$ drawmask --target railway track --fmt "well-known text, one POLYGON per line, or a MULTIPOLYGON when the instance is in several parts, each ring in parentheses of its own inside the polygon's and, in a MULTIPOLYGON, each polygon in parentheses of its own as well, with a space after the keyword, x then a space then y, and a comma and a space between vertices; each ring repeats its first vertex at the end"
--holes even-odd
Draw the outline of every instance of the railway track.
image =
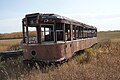
POLYGON ((12 58, 16 58, 23 55, 23 51, 22 50, 19 50, 15 51, 8 51, 0 52, 0 61, 2 61, 12 58))

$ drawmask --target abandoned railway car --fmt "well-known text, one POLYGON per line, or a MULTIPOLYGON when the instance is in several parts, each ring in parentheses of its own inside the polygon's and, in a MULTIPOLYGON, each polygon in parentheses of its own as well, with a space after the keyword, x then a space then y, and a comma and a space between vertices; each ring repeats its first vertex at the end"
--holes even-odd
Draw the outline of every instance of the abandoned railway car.
POLYGON ((23 39, 23 46, 22 44, 23 52, 23 56, 26 61, 31 61, 31 60, 47 62, 56 62, 68 59, 72 57, 75 51, 76 52, 80 50, 83 50, 90 47, 96 43, 97 43, 97 28, 92 26, 87 25, 83 23, 70 19, 59 15, 53 14, 48 14, 32 13, 34 14, 29 14, 25 15, 25 19, 24 17, 22 21, 23 39), (30 32, 35 32, 35 34, 33 37, 30 32))

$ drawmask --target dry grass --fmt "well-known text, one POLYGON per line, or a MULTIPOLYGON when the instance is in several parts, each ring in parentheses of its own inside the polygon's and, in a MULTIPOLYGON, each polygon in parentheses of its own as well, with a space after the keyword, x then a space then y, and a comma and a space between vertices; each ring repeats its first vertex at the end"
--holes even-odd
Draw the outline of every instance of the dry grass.
POLYGON ((22 79, 27 80, 33 80, 31 79, 38 80, 119 80, 120 78, 120 59, 120 42, 107 42, 107 44, 103 44, 106 42, 100 43, 92 48, 85 50, 86 55, 82 54, 82 56, 77 55, 71 60, 67 63, 65 63, 57 68, 55 68, 46 73, 42 73, 41 71, 37 70, 33 70, 29 75, 22 77, 22 79), (85 56, 86 56, 86 58, 82 57, 85 56))
POLYGON ((11 46, 12 48, 14 45, 14 47, 19 45, 20 43, 20 39, 11 39, 7 40, 0 40, 0 52, 8 50, 11 50, 11 46))
POLYGON ((107 44, 103 44, 106 42, 102 42, 92 48, 88 49, 84 51, 85 54, 75 56, 75 57, 71 59, 68 63, 64 63, 64 64, 58 67, 54 67, 54 70, 53 68, 48 71, 49 72, 42 73, 41 70, 36 70, 34 69, 29 72, 31 73, 29 73, 23 77, 21 78, 24 80, 55 80, 119 80, 120 78, 120 59, 120 42, 107 42, 107 44))
POLYGON ((63 64, 57 67, 53 66, 48 66, 46 70, 42 71, 41 69, 36 69, 34 68, 31 70, 26 69, 23 65, 20 58, 17 60, 8 61, 7 64, 3 62, 2 63, 1 65, 3 66, 2 69, 6 72, 3 72, 4 79, 17 80, 17 79, 22 80, 57 80, 119 80, 120 78, 120 59, 119 61, 120 55, 119 56, 120 48, 120 42, 113 42, 107 41, 105 42, 101 42, 96 45, 95 46, 91 48, 86 50, 83 52, 84 54, 74 56, 73 58, 69 60, 69 62, 63 64))
POLYGON ((7 80, 5 79, 12 80, 120 80, 120 43, 119 36, 118 38, 119 32, 115 33, 114 32, 106 33, 101 32, 99 33, 98 33, 99 41, 97 45, 93 46, 93 47, 88 49, 83 52, 81 52, 77 55, 75 56, 67 62, 63 64, 58 66, 59 67, 52 66, 48 66, 45 70, 44 68, 40 69, 35 69, 34 67, 31 71, 30 68, 26 68, 24 64, 23 66, 22 60, 22 57, 17 58, 19 59, 10 60, 6 62, 4 62, 4 61, 0 63, 0 79, 7 80), (112 35, 107 35, 110 34, 112 35))
POLYGON ((22 32, 12 32, 14 33, 10 33, 0 34, 0 40, 3 39, 15 39, 22 38, 22 32))
POLYGON ((104 40, 119 41, 120 41, 120 31, 110 31, 106 32, 98 32, 98 41, 100 42, 104 40))
MULTIPOLYGON (((14 32, 12 33, 8 33, 0 34, 0 40, 9 39, 21 39, 23 35, 22 36, 22 32, 14 32)), ((30 37, 31 36, 35 36, 36 35, 35 31, 30 31, 32 32, 29 32, 30 37)))

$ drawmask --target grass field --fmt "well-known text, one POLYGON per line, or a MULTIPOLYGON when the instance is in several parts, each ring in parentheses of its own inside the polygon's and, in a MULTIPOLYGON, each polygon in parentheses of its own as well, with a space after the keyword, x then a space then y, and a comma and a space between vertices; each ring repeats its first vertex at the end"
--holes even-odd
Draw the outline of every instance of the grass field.
MULTIPOLYGON (((23 66, 22 59, 22 57, 20 57, 16 59, 8 60, 9 61, 5 62, 6 61, 0 62, 0 80, 37 80, 120 80, 120 32, 112 32, 108 31, 110 32, 99 32, 98 35, 98 44, 94 46, 91 48, 87 49, 83 52, 79 52, 81 53, 75 56, 67 62, 57 67, 53 66, 49 66, 45 68, 47 69, 41 68, 43 69, 37 69, 33 68, 32 71, 30 68, 26 68, 24 64, 23 66)), ((13 43, 13 45, 18 45, 17 40, 16 43, 13 43)), ((38 65, 37 67, 39 68, 38 65)), ((12 41, 14 42, 16 41, 12 41)), ((7 43, 6 41, 5 43, 7 43)), ((9 49, 8 47, 7 49, 9 49)))
POLYGON ((104 40, 119 41, 120 41, 120 31, 110 31, 106 32, 98 32, 98 41, 100 42, 104 40))
POLYGON ((8 50, 11 50, 13 46, 14 47, 21 45, 20 44, 20 39, 11 39, 7 40, 0 40, 0 52, 8 50))

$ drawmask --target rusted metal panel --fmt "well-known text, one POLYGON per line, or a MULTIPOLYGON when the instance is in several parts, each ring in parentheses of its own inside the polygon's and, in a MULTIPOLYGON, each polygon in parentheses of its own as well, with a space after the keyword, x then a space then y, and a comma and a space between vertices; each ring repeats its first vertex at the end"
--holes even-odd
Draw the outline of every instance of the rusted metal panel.
POLYGON ((91 46, 96 43, 96 38, 90 38, 86 39, 82 40, 83 39, 76 40, 72 42, 73 41, 68 41, 65 43, 61 43, 57 44, 59 43, 48 45, 36 44, 32 44, 22 45, 24 46, 23 49, 24 55, 23 53, 24 58, 29 60, 33 58, 36 58, 38 60, 44 60, 48 61, 47 60, 51 61, 58 60, 62 58, 68 58, 72 57, 74 52, 85 49, 91 46), (36 53, 36 55, 34 56, 32 55, 32 51, 35 51, 36 53))
POLYGON ((70 41, 66 42, 65 47, 65 52, 66 50, 65 54, 65 57, 68 58, 72 57, 73 56, 72 43, 73 42, 70 41))
POLYGON ((32 44, 28 44, 30 45, 24 45, 24 51, 23 49, 25 59, 32 59, 34 57, 39 60, 56 60, 61 58, 64 57, 64 44, 60 44, 48 45, 32 44), (31 55, 31 52, 34 51, 36 52, 36 55, 34 56, 31 55))

